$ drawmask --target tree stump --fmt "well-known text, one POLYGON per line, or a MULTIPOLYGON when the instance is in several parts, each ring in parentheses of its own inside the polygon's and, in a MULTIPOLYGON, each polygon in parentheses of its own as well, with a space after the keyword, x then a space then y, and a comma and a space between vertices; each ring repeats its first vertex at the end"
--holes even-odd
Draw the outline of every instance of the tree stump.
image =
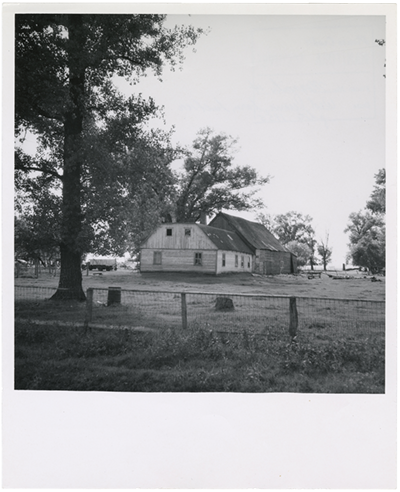
POLYGON ((114 304, 121 304, 121 287, 109 287, 108 290, 108 295, 107 306, 110 306, 114 304))
POLYGON ((234 310, 234 306, 233 301, 231 298, 223 297, 217 297, 216 300, 215 309, 219 311, 227 311, 234 310))

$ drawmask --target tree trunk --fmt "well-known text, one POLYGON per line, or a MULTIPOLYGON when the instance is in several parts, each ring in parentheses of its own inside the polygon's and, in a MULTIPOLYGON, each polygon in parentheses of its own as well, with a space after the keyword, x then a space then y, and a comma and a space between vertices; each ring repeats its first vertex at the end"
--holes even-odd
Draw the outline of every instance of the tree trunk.
POLYGON ((52 299, 75 299, 81 301, 85 300, 85 295, 82 288, 82 279, 81 266, 82 248, 80 244, 82 225, 81 198, 82 137, 84 101, 85 68, 82 61, 84 44, 83 23, 82 15, 76 14, 69 15, 68 30, 69 39, 68 44, 69 68, 70 79, 69 83, 70 109, 65 116, 64 127, 64 159, 61 239, 60 247, 61 255, 61 265, 60 280, 57 292, 53 295, 52 299))

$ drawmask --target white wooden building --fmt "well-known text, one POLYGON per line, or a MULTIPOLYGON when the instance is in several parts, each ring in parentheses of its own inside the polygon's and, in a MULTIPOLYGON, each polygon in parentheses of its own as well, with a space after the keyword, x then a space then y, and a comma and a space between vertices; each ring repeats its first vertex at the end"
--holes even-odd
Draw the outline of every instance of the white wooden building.
POLYGON ((254 259, 252 250, 245 243, 234 231, 228 231, 201 224, 191 223, 167 223, 159 226, 147 239, 141 247, 140 264, 140 272, 153 272, 157 271, 174 272, 198 272, 214 274, 233 272, 252 272, 254 259))

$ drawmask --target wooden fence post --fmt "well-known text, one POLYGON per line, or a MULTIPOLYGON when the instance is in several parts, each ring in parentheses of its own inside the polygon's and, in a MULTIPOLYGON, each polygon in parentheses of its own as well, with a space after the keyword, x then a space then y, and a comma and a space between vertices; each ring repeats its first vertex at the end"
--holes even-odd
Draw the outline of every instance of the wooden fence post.
POLYGON ((89 288, 87 289, 86 308, 84 326, 85 330, 86 330, 90 329, 89 324, 92 320, 92 316, 93 298, 93 288, 89 288))
POLYGON ((113 304, 121 304, 121 287, 109 287, 108 290, 108 295, 107 306, 109 306, 113 304))
POLYGON ((185 331, 187 328, 187 310, 186 297, 186 293, 181 293, 181 304, 182 322, 182 327, 185 331))
POLYGON ((290 335, 293 339, 297 334, 298 322, 298 315, 296 303, 296 297, 290 297, 290 302, 289 307, 290 311, 289 332, 290 335))

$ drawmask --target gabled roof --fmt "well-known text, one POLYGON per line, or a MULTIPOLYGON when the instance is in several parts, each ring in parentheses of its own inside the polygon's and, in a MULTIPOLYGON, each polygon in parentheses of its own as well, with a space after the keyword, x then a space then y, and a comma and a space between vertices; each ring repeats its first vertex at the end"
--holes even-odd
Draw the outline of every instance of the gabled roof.
POLYGON ((232 231, 228 231, 210 226, 199 224, 195 224, 202 230, 218 249, 223 250, 231 251, 235 251, 252 255, 253 253, 243 240, 239 236, 239 235, 232 231))
POLYGON ((233 216, 220 212, 210 223, 210 227, 218 217, 222 217, 237 232, 240 237, 254 249, 265 249, 273 251, 282 251, 286 252, 288 251, 263 225, 258 223, 249 221, 245 219, 233 216))

